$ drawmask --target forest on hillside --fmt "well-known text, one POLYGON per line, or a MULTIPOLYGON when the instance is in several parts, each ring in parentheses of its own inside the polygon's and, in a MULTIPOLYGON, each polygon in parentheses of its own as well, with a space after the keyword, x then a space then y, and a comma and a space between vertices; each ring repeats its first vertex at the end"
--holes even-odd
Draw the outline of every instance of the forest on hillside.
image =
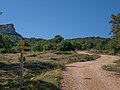
MULTIPOLYGON (((0 36, 0 52, 3 53, 15 53, 19 52, 18 46, 18 41, 22 39, 26 41, 26 45, 27 45, 31 46, 31 50, 34 51, 46 51, 50 50, 65 51, 84 50, 96 50, 109 52, 114 53, 118 53, 120 50, 120 13, 116 15, 112 15, 111 18, 110 22, 108 23, 110 23, 112 28, 111 31, 112 37, 110 38, 93 37, 80 38, 70 39, 63 39, 65 38, 60 35, 57 35, 53 38, 48 40, 40 38, 24 38, 20 35, 19 34, 14 32, 14 35, 9 33, 9 34, 4 32, 3 34, 1 31, 0 36)), ((6 28, 1 26, 0 27, 0 32, 2 29, 2 31, 6 30, 6 28)))

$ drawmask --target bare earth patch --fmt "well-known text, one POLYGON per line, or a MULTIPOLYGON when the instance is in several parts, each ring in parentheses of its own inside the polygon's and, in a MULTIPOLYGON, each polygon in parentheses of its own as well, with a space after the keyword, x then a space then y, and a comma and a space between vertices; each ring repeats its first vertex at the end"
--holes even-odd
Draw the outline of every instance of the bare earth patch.
MULTIPOLYGON (((101 57, 94 61, 84 62, 79 62, 71 64, 67 64, 66 67, 65 71, 63 71, 63 79, 61 81, 61 89, 64 90, 120 90, 120 77, 119 77, 112 72, 113 73, 106 71, 102 70, 101 66, 102 67, 104 65, 110 64, 115 61, 119 59, 120 57, 116 56, 106 55, 100 55, 101 57)), ((82 51, 80 52, 77 53, 84 54, 88 54, 87 52, 82 51)))

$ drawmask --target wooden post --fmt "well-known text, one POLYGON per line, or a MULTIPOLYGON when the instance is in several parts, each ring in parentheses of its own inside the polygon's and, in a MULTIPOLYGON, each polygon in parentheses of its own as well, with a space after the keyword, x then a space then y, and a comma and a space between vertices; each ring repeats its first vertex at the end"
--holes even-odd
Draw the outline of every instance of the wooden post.
POLYGON ((20 90, 22 90, 23 80, 23 54, 22 50, 24 49, 20 49, 20 90))
POLYGON ((24 40, 20 40, 19 42, 20 46, 19 45, 20 51, 20 90, 22 90, 23 86, 23 53, 25 52, 23 52, 26 48, 26 50, 30 50, 30 47, 24 46, 25 45, 25 41, 24 40))

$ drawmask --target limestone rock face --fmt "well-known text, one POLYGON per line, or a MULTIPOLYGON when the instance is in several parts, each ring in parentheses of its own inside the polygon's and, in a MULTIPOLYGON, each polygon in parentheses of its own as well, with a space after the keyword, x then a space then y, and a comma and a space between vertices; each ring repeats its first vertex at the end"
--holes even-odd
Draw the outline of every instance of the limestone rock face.
POLYGON ((0 25, 0 34, 7 35, 11 37, 21 37, 22 39, 22 36, 18 33, 15 31, 15 28, 13 24, 2 24, 4 25, 0 25))

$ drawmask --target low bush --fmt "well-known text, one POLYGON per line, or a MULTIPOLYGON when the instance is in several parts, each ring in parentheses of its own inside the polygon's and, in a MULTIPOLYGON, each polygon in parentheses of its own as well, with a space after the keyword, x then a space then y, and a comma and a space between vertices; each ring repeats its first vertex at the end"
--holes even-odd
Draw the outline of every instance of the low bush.
POLYGON ((79 55, 80 54, 73 56, 70 58, 69 57, 69 61, 70 63, 75 62, 81 62, 92 61, 100 57, 99 55, 93 55, 83 54, 79 55))
POLYGON ((116 71, 117 69, 117 67, 115 65, 111 64, 107 65, 102 66, 103 69, 109 71, 116 71))
POLYGON ((56 51, 55 54, 60 55, 64 55, 73 54, 71 52, 67 51, 56 51))
POLYGON ((120 73, 120 60, 118 60, 114 62, 116 64, 113 64, 103 65, 102 68, 107 71, 113 71, 119 73, 120 73))
POLYGON ((28 57, 37 57, 37 55, 35 54, 31 54, 31 55, 26 56, 28 57))
POLYGON ((112 51, 108 50, 90 50, 89 52, 93 53, 97 53, 100 54, 98 53, 102 54, 115 55, 116 53, 115 52, 111 50, 112 51))

